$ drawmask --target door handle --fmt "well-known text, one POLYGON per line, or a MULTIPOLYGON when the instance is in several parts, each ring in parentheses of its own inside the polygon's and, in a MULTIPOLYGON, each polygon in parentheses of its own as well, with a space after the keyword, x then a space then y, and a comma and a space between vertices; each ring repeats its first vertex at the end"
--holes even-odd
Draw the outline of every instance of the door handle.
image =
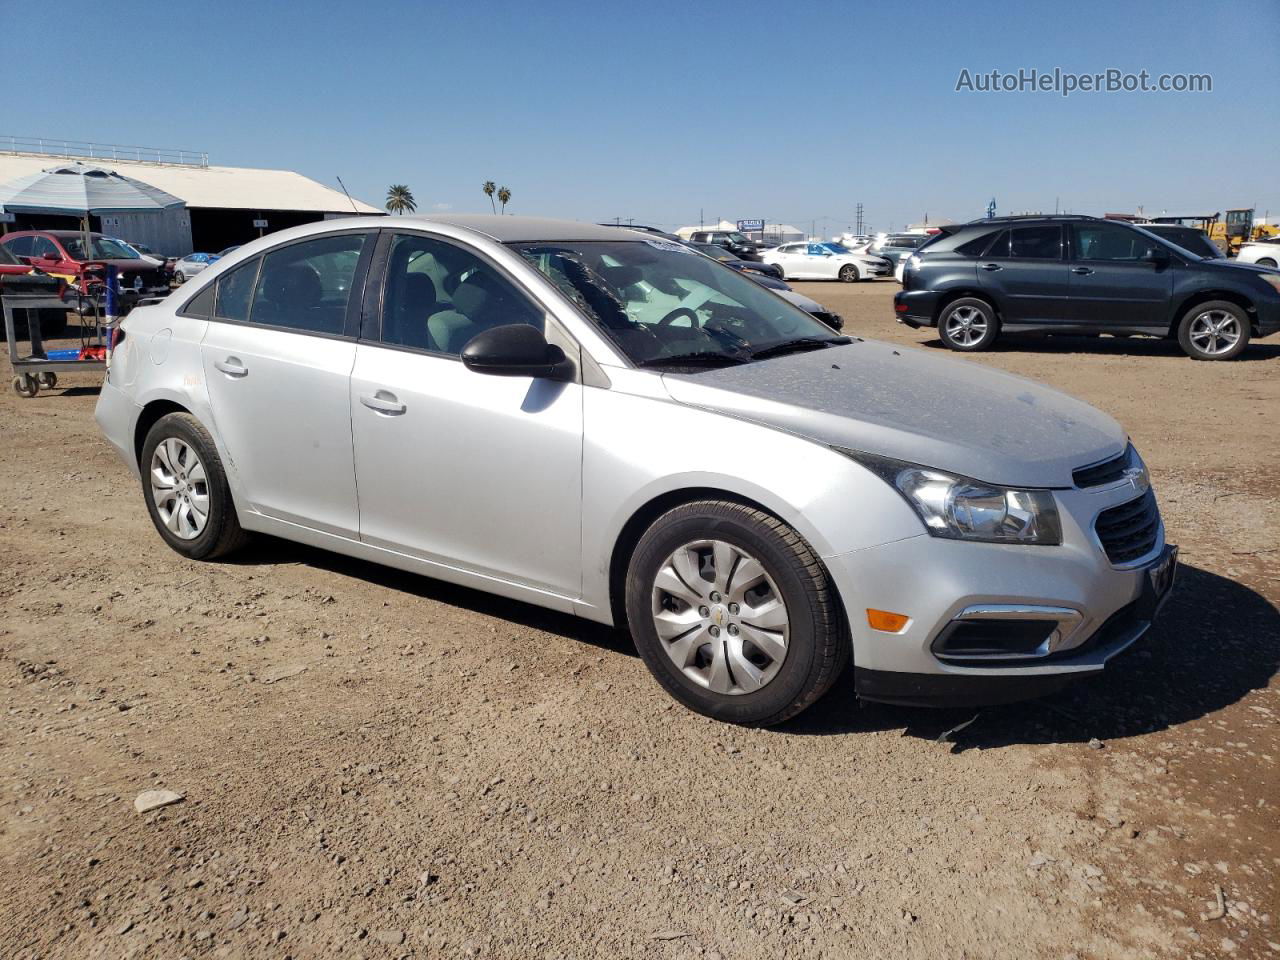
POLYGON ((214 362, 215 368, 227 375, 234 378, 247 376, 248 370, 237 357, 232 356, 224 360, 214 362))
POLYGON ((1093 274, 1095 271, 1091 268, 1080 266, 1071 269, 1073 274, 1084 276, 1093 274))
POLYGON ((991 272, 992 271, 998 271, 1002 269, 999 264, 991 263, 981 264, 981 269, 991 272))
POLYGON ((362 395, 359 402, 378 413, 390 416, 400 415, 406 412, 407 408, 405 404, 399 401, 394 394, 384 390, 379 390, 373 395, 362 395))

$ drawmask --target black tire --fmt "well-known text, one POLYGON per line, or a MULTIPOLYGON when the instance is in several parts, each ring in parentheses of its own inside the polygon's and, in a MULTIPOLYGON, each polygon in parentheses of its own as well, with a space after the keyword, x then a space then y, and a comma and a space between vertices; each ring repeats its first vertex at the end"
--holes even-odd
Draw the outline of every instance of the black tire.
POLYGON ((1257 265, 1274 268, 1278 265, 1276 260, 1269 258, 1262 258, 1257 261, 1257 265))
MULTIPOLYGON (((993 307, 984 300, 971 297, 963 297, 948 303, 939 314, 937 325, 939 337, 946 347, 961 352, 975 352, 988 349, 999 336, 1000 324, 993 307), (948 329, 953 323, 960 324, 962 316, 974 324, 981 322, 984 326, 980 335, 971 340, 965 340, 963 329, 957 330, 948 329)), ((977 329, 971 325, 970 330, 977 329)))
POLYGON ((778 272, 778 279, 785 281, 786 280, 785 269, 781 264, 775 264, 778 272))
POLYGON ((140 463, 144 499, 154 525, 167 544, 177 552, 192 559, 208 560, 227 555, 245 544, 249 538, 239 524, 222 464, 211 436, 196 418, 186 413, 171 413, 159 419, 148 432, 143 445, 140 463), (204 466, 209 504, 205 528, 194 539, 182 539, 166 527, 155 502, 149 477, 151 464, 156 448, 170 437, 181 440, 194 450, 204 466))
POLYGON ((177 285, 181 285, 185 283, 186 279, 182 272, 176 272, 173 278, 177 285))
POLYGON ((856 265, 852 264, 847 264, 838 271, 838 279, 843 282, 850 283, 860 281, 861 275, 856 265))
POLYGON ((22 374, 14 377, 11 383, 12 388, 17 396, 24 398, 31 398, 35 397, 39 389, 38 379, 30 374, 22 374))
POLYGON ((1246 311, 1234 303, 1227 301, 1208 301, 1198 304, 1187 311, 1178 324, 1177 335, 1179 344, 1186 354, 1196 360, 1216 361, 1234 359, 1245 349, 1250 338, 1250 321, 1246 311), (1210 314, 1225 314, 1234 319, 1236 340, 1230 347, 1215 351, 1206 347, 1198 334, 1200 318, 1210 314))
POLYGON ((778 519, 762 511, 733 502, 705 500, 681 505, 660 516, 641 537, 632 557, 627 575, 626 606, 631 633, 645 665, 668 693, 689 709, 721 721, 750 726, 769 726, 784 722, 816 702, 833 684, 849 661, 851 641, 840 604, 818 557, 798 533, 778 519), (788 628, 786 654, 771 681, 750 693, 724 694, 708 689, 686 676, 667 654, 654 623, 652 612, 654 580, 669 556, 681 546, 703 539, 724 541, 758 559, 786 605, 788 628))

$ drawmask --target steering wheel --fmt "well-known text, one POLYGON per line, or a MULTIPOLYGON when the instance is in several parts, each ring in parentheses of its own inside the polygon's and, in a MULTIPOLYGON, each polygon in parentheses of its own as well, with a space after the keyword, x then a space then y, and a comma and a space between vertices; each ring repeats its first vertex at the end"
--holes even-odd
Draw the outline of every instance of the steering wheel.
POLYGON ((658 327, 666 327, 672 324, 674 320, 682 316, 687 316, 693 329, 699 329, 699 321, 697 316, 693 310, 687 307, 682 306, 672 310, 663 317, 657 324, 658 327))

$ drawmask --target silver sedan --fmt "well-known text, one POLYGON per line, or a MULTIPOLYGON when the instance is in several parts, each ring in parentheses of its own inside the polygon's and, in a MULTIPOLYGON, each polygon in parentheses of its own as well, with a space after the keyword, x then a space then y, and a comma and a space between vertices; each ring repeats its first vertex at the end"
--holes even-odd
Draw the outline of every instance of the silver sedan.
POLYGON ((857 696, 900 703, 973 703, 1025 698, 1098 671, 1145 632, 1170 587, 1174 564, 1144 464, 1114 420, 1077 400, 1006 373, 923 352, 842 336, 739 273, 668 241, 591 225, 505 216, 334 220, 284 231, 245 245, 160 303, 137 308, 124 320, 96 411, 101 430, 139 478, 145 505, 161 538, 184 557, 213 560, 239 548, 257 531, 628 628, 653 677, 680 703, 719 720, 756 725, 783 722, 821 697, 852 659, 857 696))

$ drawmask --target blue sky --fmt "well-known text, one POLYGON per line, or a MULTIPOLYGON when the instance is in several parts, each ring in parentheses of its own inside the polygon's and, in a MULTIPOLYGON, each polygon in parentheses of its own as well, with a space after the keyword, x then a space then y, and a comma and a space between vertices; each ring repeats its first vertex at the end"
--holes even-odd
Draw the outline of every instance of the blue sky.
POLYGON ((979 3, 731 2, 456 2, 134 3, 106 14, 99 4, 62 3, 57 15, 100 59, 78 70, 76 44, 58 35, 38 5, 0 0, 6 50, 25 51, 8 69, 9 92, 32 97, 33 111, 12 95, 0 109, 0 133, 206 150, 215 164, 293 168, 332 186, 340 175, 354 195, 380 205, 390 182, 408 183, 423 210, 488 211, 479 184, 491 178, 514 192, 510 212, 599 220, 620 217, 664 225, 758 216, 834 233, 850 225, 860 200, 869 225, 883 230, 925 217, 979 217, 993 195, 1001 212, 1037 210, 1206 212, 1253 204, 1280 217, 1280 2, 979 3), (979 94, 954 92, 959 73, 1033 68, 1084 73, 1106 70, 1213 74, 1212 93, 979 94), (41 70, 38 51, 48 48, 52 67, 41 70))

